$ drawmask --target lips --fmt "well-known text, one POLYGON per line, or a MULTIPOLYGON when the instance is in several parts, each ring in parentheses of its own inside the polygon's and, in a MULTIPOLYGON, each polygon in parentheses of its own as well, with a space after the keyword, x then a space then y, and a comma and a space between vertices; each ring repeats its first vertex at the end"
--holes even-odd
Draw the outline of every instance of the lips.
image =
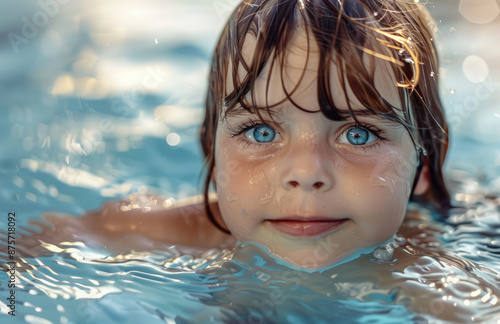
POLYGON ((277 230, 287 235, 295 237, 313 237, 321 235, 334 230, 346 223, 349 219, 334 219, 322 217, 307 218, 295 217, 280 219, 272 220, 266 220, 269 224, 277 230))

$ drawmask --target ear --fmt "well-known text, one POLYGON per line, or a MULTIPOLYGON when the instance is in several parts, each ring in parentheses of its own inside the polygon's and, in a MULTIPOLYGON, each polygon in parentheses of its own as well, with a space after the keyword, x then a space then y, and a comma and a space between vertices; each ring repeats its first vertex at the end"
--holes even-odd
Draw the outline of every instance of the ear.
POLYGON ((417 180, 417 184, 413 193, 415 195, 421 195, 423 194, 429 189, 430 185, 430 177, 429 164, 428 159, 425 159, 419 178, 417 180))

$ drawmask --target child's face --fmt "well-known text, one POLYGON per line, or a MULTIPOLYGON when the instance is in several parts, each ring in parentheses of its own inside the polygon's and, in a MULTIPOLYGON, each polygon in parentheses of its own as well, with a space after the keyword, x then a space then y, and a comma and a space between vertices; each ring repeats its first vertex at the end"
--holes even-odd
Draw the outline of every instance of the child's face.
MULTIPOLYGON (((240 240, 260 243, 282 258, 300 267, 317 268, 333 265, 357 251, 375 246, 389 239, 398 229, 404 217, 417 164, 416 150, 405 127, 398 123, 375 116, 358 116, 359 126, 354 120, 338 121, 329 120, 320 112, 307 113, 296 108, 287 100, 273 110, 273 120, 263 111, 265 125, 257 116, 243 111, 229 116, 219 124, 216 135, 215 172, 220 211, 225 223, 234 236, 240 240)), ((289 47, 283 78, 283 82, 289 91, 298 86, 292 97, 297 104, 311 111, 320 111, 317 96, 317 79, 318 53, 314 43, 310 43, 309 60, 302 81, 298 84, 306 62, 306 33, 298 32, 289 47)), ((386 100, 399 109, 401 105, 395 88, 396 80, 392 77, 384 63, 380 63, 375 72, 377 88, 386 100)), ((271 75, 267 103, 271 105, 285 98, 278 64, 275 64, 271 75)), ((337 74, 336 66, 331 64, 332 92, 337 107, 348 110, 337 74)), ((253 90, 259 106, 265 106, 268 65, 253 90)), ((245 42, 244 53, 248 63, 253 52, 254 40, 250 35, 245 42)), ((355 110, 363 108, 351 93, 349 99, 355 110)))

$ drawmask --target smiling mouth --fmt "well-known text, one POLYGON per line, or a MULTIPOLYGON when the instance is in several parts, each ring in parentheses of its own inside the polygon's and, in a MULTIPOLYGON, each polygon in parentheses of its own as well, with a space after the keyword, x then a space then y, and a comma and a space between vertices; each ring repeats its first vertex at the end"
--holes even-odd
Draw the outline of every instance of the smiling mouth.
POLYGON ((266 220, 266 221, 277 230, 287 235, 295 237, 300 237, 305 238, 318 236, 334 230, 338 228, 349 221, 349 219, 337 219, 333 220, 324 218, 326 219, 318 219, 314 220, 304 219, 288 219, 266 220))

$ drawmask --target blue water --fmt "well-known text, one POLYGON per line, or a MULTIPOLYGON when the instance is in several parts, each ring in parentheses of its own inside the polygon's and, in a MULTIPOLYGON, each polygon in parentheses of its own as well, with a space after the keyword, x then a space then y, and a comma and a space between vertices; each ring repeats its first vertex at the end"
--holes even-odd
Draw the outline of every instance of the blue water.
MULTIPOLYGON (((150 251, 113 254, 104 247, 91 248, 77 237, 63 244, 44 244, 37 240, 39 232, 53 227, 40 216, 45 213, 71 214, 77 217, 110 201, 118 200, 132 194, 153 194, 168 198, 179 199, 198 194, 199 171, 202 166, 201 151, 197 142, 198 126, 203 116, 203 105, 210 54, 225 15, 235 1, 149 1, 138 3, 132 1, 59 4, 58 12, 16 49, 6 35, 11 32, 21 35, 25 21, 43 10, 39 4, 12 4, 1 14, 0 73, 3 117, 0 121, 0 231, 7 230, 7 212, 16 212, 17 266, 16 317, 7 315, 8 275, 0 273, 0 322, 5 323, 198 323, 202 322, 227 323, 300 323, 314 321, 318 323, 428 323, 446 322, 443 303, 456 303, 456 318, 448 322, 500 322, 500 147, 497 62, 491 59, 499 49, 471 51, 464 39, 480 30, 487 34, 499 26, 499 18, 485 25, 472 24, 459 15, 455 1, 443 1, 433 7, 443 45, 443 100, 452 119, 452 141, 445 169, 454 204, 460 207, 454 210, 446 223, 438 223, 430 218, 408 223, 408 227, 420 231, 419 238, 410 241, 398 236, 392 243, 393 255, 386 259, 369 254, 323 272, 303 272, 285 266, 257 247, 244 246, 225 251, 212 250, 195 257, 168 246, 150 251), (463 60, 471 54, 483 56, 488 63, 490 81, 471 84, 461 72, 463 60), (464 106, 481 86, 492 90, 477 100, 480 106, 464 106), (405 266, 398 262, 400 256, 413 258, 414 264, 405 266)), ((5 234, 1 232, 0 259, 8 258, 5 234)))

